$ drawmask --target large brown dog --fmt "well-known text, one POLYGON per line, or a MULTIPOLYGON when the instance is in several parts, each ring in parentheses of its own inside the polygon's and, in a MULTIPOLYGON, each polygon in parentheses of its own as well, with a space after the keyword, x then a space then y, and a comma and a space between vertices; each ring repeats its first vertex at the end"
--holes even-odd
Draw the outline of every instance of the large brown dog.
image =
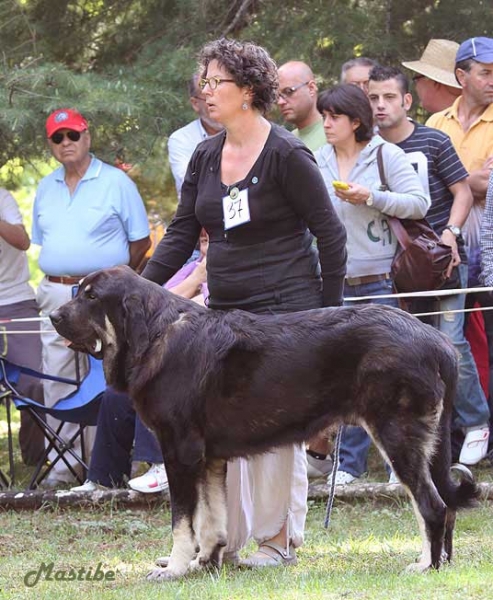
POLYGON ((413 570, 438 568, 444 557, 450 560, 456 509, 473 505, 479 491, 472 481, 453 482, 450 477, 450 413, 457 375, 457 358, 453 347, 443 335, 400 310, 374 305, 322 309, 276 316, 256 316, 239 310, 227 312, 209 310, 178 297, 136 275, 127 266, 92 273, 82 281, 77 297, 50 315, 55 328, 77 348, 103 360, 107 383, 129 394, 141 419, 155 432, 162 449, 169 480, 172 509, 173 547, 167 568, 153 571, 151 579, 168 579, 183 576, 189 568, 208 565, 220 566, 227 537, 225 477, 227 459, 266 452, 269 448, 303 441, 330 424, 343 422, 363 425, 410 495, 422 533, 422 555, 413 570))

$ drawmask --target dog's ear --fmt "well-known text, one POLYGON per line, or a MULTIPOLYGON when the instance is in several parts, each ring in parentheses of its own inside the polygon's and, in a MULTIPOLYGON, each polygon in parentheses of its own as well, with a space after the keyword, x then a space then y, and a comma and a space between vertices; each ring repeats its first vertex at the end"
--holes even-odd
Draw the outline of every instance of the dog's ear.
POLYGON ((124 320, 123 324, 124 328, 124 336, 127 343, 132 354, 140 359, 148 348, 150 343, 149 334, 143 300, 139 295, 128 294, 123 298, 124 320))

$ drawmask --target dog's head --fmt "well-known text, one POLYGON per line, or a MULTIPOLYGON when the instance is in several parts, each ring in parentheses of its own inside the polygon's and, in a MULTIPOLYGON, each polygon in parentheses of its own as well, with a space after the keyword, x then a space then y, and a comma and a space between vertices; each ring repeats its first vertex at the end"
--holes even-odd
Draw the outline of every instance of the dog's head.
POLYGON ((121 378, 121 373, 142 363, 153 341, 164 335, 167 325, 179 319, 181 313, 187 312, 190 303, 168 292, 157 285, 140 277, 128 267, 122 266, 94 272, 83 279, 76 297, 50 314, 50 318, 57 332, 69 341, 72 349, 88 353, 98 359, 103 359, 106 377, 109 384, 116 385, 116 380, 121 378))

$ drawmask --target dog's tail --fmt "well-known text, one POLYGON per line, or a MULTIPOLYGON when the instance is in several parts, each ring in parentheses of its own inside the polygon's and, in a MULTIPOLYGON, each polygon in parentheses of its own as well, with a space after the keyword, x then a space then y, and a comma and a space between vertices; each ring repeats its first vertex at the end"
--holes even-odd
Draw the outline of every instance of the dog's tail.
POLYGON ((453 480, 451 472, 452 463, 451 448, 451 432, 452 408, 456 392, 458 373, 458 363, 456 353, 448 352, 443 352, 440 361, 440 376, 445 386, 443 409, 439 425, 439 439, 431 464, 431 474, 438 491, 448 508, 455 510, 472 507, 476 505, 481 492, 469 470, 460 464, 454 471, 460 476, 458 481, 453 480))

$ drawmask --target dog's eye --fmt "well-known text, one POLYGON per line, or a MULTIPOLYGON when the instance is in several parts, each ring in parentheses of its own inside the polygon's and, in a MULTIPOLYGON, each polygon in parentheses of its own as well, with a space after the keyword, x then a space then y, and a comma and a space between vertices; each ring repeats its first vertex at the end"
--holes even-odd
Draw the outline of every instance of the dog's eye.
POLYGON ((86 290, 85 293, 86 298, 90 299, 91 300, 96 300, 97 298, 95 294, 94 294, 92 290, 86 290))

